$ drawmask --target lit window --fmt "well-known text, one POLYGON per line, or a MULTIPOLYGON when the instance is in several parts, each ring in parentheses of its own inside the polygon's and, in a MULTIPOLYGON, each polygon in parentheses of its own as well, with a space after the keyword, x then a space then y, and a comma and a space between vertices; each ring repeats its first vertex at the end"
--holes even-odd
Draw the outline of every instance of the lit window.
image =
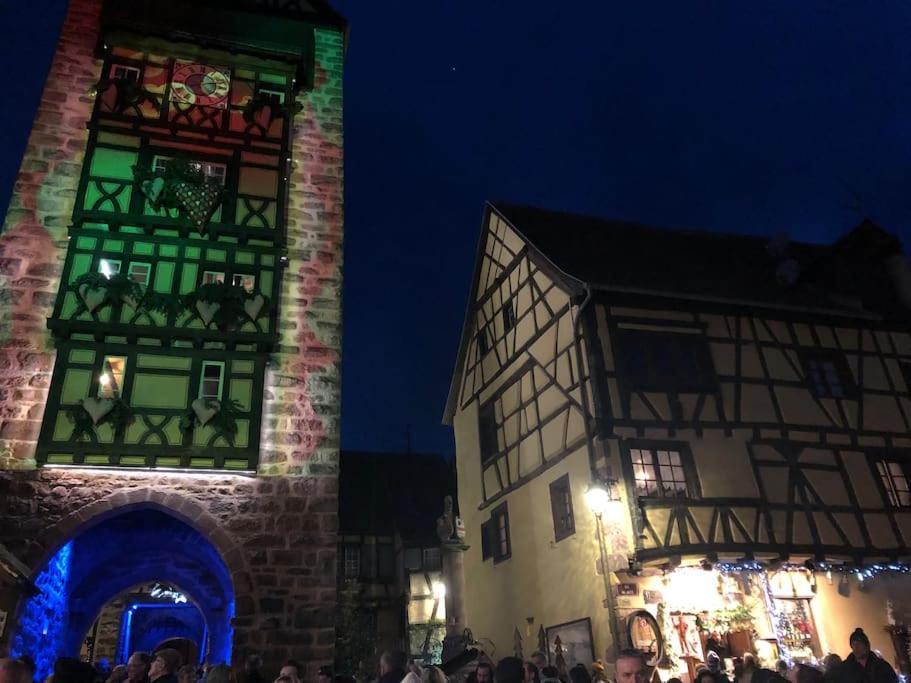
POLYGON ((255 276, 253 275, 236 273, 232 277, 232 284, 235 286, 241 286, 248 292, 253 292, 255 289, 255 276))
POLYGON ((841 398, 846 397, 852 387, 850 372, 842 356, 829 353, 820 353, 806 356, 804 360, 804 368, 813 394, 818 397, 841 398))
POLYGON ((121 267, 121 263, 120 261, 103 258, 99 260, 98 272, 102 274, 107 278, 111 278, 115 275, 120 273, 121 267))
POLYGON ((199 394, 199 398, 220 400, 222 395, 222 390, 224 371, 224 364, 216 361, 203 361, 199 394))
POLYGON ((361 559, 359 546, 349 545, 344 546, 344 576, 347 578, 358 578, 360 574, 361 559))
POLYGON ((891 507, 911 507, 911 491, 907 477, 901 463, 893 461, 880 461, 875 464, 887 496, 891 507))
POLYGON ((208 271, 203 272, 202 285, 223 284, 225 280, 225 276, 224 272, 208 271))
POLYGON ((145 286, 149 285, 151 270, 151 264, 135 262, 129 264, 128 271, 128 275, 131 280, 145 286))
POLYGON ((423 566, 424 570, 432 570, 439 569, 441 564, 440 548, 425 548, 423 551, 423 566))
POLYGON ((678 451, 667 450, 631 449, 630 454, 635 482, 637 496, 648 497, 686 497, 688 493, 686 477, 681 455, 678 451))
POLYGON ((98 385, 97 398, 121 398, 125 374, 127 357, 115 356, 105 356, 98 379, 98 385))
POLYGON ((118 64, 111 65, 110 76, 113 79, 122 80, 132 82, 138 82, 140 79, 140 72, 139 68, 118 64))

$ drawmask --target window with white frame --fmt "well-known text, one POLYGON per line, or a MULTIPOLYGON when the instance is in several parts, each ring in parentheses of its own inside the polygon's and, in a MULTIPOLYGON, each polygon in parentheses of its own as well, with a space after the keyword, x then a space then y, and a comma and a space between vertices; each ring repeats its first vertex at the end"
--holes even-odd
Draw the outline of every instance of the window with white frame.
POLYGON ((202 365, 202 369, 200 381, 199 398, 208 399, 220 400, 222 396, 223 383, 224 377, 224 363, 217 361, 204 361, 202 365))
POLYGON ((248 292, 253 292, 255 289, 255 275, 236 273, 232 277, 232 284, 235 286, 241 286, 248 292))
POLYGON ((681 453, 676 450, 664 449, 631 448, 630 456, 635 483, 636 495, 642 497, 686 497, 688 493, 688 485, 686 473, 681 453))
POLYGON ((150 280, 151 270, 151 264, 139 262, 131 262, 128 267, 128 277, 135 282, 144 286, 148 286, 150 280))
POLYGON ((108 398, 113 399, 121 397, 125 375, 127 358, 122 356, 105 356, 102 365, 98 378, 98 383, 97 398, 108 398))
POLYGON ((893 507, 911 507, 911 489, 906 471, 902 463, 888 460, 881 460, 876 463, 876 468, 890 504, 893 507))
POLYGON ((140 81, 140 68, 119 64, 112 64, 110 71, 110 78, 120 80, 137 83, 140 81))
POLYGON ((98 272, 105 276, 106 278, 110 278, 117 274, 119 274, 121 269, 121 261, 104 258, 99 260, 98 267, 98 272))
POLYGON ((223 284, 225 280, 225 273, 216 271, 204 271, 202 278, 202 285, 223 284))

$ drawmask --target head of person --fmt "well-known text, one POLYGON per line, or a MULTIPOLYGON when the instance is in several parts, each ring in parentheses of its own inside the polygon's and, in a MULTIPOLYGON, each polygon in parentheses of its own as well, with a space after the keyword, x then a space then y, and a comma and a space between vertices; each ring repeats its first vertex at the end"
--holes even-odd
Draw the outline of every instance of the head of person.
POLYGON ((838 654, 834 653, 829 653, 824 659, 824 671, 827 673, 833 672, 836 668, 842 664, 842 658, 838 654))
POLYGON ((870 641, 868 637, 861 628, 857 628, 852 633, 849 639, 849 643, 853 654, 855 658, 862 661, 866 660, 870 652, 870 641))
POLYGON ((671 677, 673 678, 668 679, 667 683, 682 683, 681 679, 680 679, 676 677, 671 677))
POLYGON ((522 660, 515 657, 505 657, 498 663, 495 674, 496 683, 523 683, 525 679, 525 668, 522 660))
POLYGON ((380 659, 380 674, 383 675, 393 672, 404 672, 407 664, 407 657, 404 652, 397 650, 384 651, 380 659))
POLYGON ((547 657, 543 652, 539 651, 535 651, 530 655, 530 660, 534 665, 538 667, 539 671, 543 670, 548 664, 547 657))
POLYGON ((559 677, 559 671, 555 666, 551 665, 547 665, 541 670, 542 682, 548 682, 553 683, 560 680, 559 677))
POLYGON ((788 671, 788 680, 792 683, 823 683, 824 677, 821 671, 814 667, 803 664, 796 664, 788 671))
POLYGON ((482 662, 477 665, 475 672, 475 679, 477 683, 494 683, 494 674, 492 665, 486 662, 482 662))
POLYGON ((139 683, 147 678, 151 664, 152 658, 147 652, 134 652, 128 659, 126 667, 127 671, 127 679, 132 683, 139 683))
POLYGON ((721 661, 719 655, 714 651, 709 651, 706 660, 707 665, 709 670, 714 673, 719 673, 721 670, 721 661))
POLYGON ((580 664, 577 664, 571 668, 569 672, 569 676, 572 683, 591 683, 592 681, 590 674, 584 665, 580 664))
POLYGON ((615 665, 615 671, 616 683, 645 683, 648 679, 648 672, 645 657, 641 651, 633 649, 628 649, 620 652, 615 665))
POLYGON ((717 683, 718 680, 715 674, 707 668, 704 668, 697 672, 693 683, 717 683))
POLYGON ((742 661, 742 668, 745 673, 754 671, 758 669, 758 664, 755 655, 752 653, 748 652, 743 654, 742 661))
POLYGON ((275 683, 294 683, 294 682, 290 677, 286 676, 281 676, 281 675, 275 679, 275 683))
POLYGON ((236 678, 233 669, 229 666, 225 664, 219 664, 209 669, 205 677, 205 683, 235 683, 236 678))
POLYGON ((284 677, 290 678, 292 683, 301 683, 302 678, 303 668, 296 660, 287 660, 280 670, 279 678, 284 677))
POLYGON ((97 674, 91 665, 72 658, 60 658, 55 661, 53 671, 53 679, 54 683, 94 683, 97 674))
POLYGON ((776 672, 785 677, 790 667, 786 661, 780 658, 776 663, 776 672))
POLYGON ((318 671, 317 677, 318 683, 333 683, 334 679, 334 674, 331 667, 327 666, 321 666, 318 671))
POLYGON ((153 657, 149 671, 149 679, 153 682, 165 676, 175 675, 180 667, 182 662, 182 657, 178 651, 170 648, 165 648, 156 652, 153 657))
POLYGON ((524 680, 528 683, 540 683, 540 672, 537 666, 530 661, 524 662, 524 680))
POLYGON ((424 667, 421 678, 421 683, 447 683, 448 680, 445 674, 439 667, 434 666, 424 667))
POLYGON ((177 672, 178 683, 195 683, 197 679, 197 672, 195 666, 188 664, 181 667, 177 672))
POLYGON ((26 667, 21 661, 17 660, 4 658, 0 660, 0 683, 23 683, 26 681, 27 671, 26 667))

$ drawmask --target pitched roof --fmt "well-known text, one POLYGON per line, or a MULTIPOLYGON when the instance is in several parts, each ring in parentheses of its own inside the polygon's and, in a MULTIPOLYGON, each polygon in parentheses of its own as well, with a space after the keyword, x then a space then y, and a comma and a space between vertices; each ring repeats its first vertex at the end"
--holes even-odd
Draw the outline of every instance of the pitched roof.
POLYGON ((436 519, 442 514, 444 497, 450 495, 456 498, 455 476, 452 464, 440 455, 432 454, 341 451, 340 460, 339 507, 339 535, 392 535, 396 530, 406 542, 432 544, 437 542, 436 519))
MULTIPOLYGON (((723 300, 774 307, 809 309, 827 312, 867 316, 872 312, 862 306, 863 287, 850 264, 852 254, 845 254, 841 242, 834 245, 810 244, 756 236, 704 231, 663 229, 630 222, 612 220, 497 202, 491 206, 555 266, 566 275, 597 288, 659 294, 680 298, 723 300)), ((856 231, 884 232, 866 220, 856 231)))

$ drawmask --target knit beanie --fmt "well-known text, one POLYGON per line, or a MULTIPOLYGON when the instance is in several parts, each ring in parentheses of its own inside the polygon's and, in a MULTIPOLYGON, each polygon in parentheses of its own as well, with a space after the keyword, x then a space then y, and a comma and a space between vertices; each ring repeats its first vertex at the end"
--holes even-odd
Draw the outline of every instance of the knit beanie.
POLYGON ((720 658, 717 653, 713 651, 709 651, 706 660, 709 670, 714 673, 718 673, 721 669, 721 663, 720 658))
POLYGON ((861 628, 857 628, 851 633, 849 641, 849 645, 853 644, 855 641, 859 641, 865 644, 869 649, 870 645, 870 641, 868 637, 861 628))

